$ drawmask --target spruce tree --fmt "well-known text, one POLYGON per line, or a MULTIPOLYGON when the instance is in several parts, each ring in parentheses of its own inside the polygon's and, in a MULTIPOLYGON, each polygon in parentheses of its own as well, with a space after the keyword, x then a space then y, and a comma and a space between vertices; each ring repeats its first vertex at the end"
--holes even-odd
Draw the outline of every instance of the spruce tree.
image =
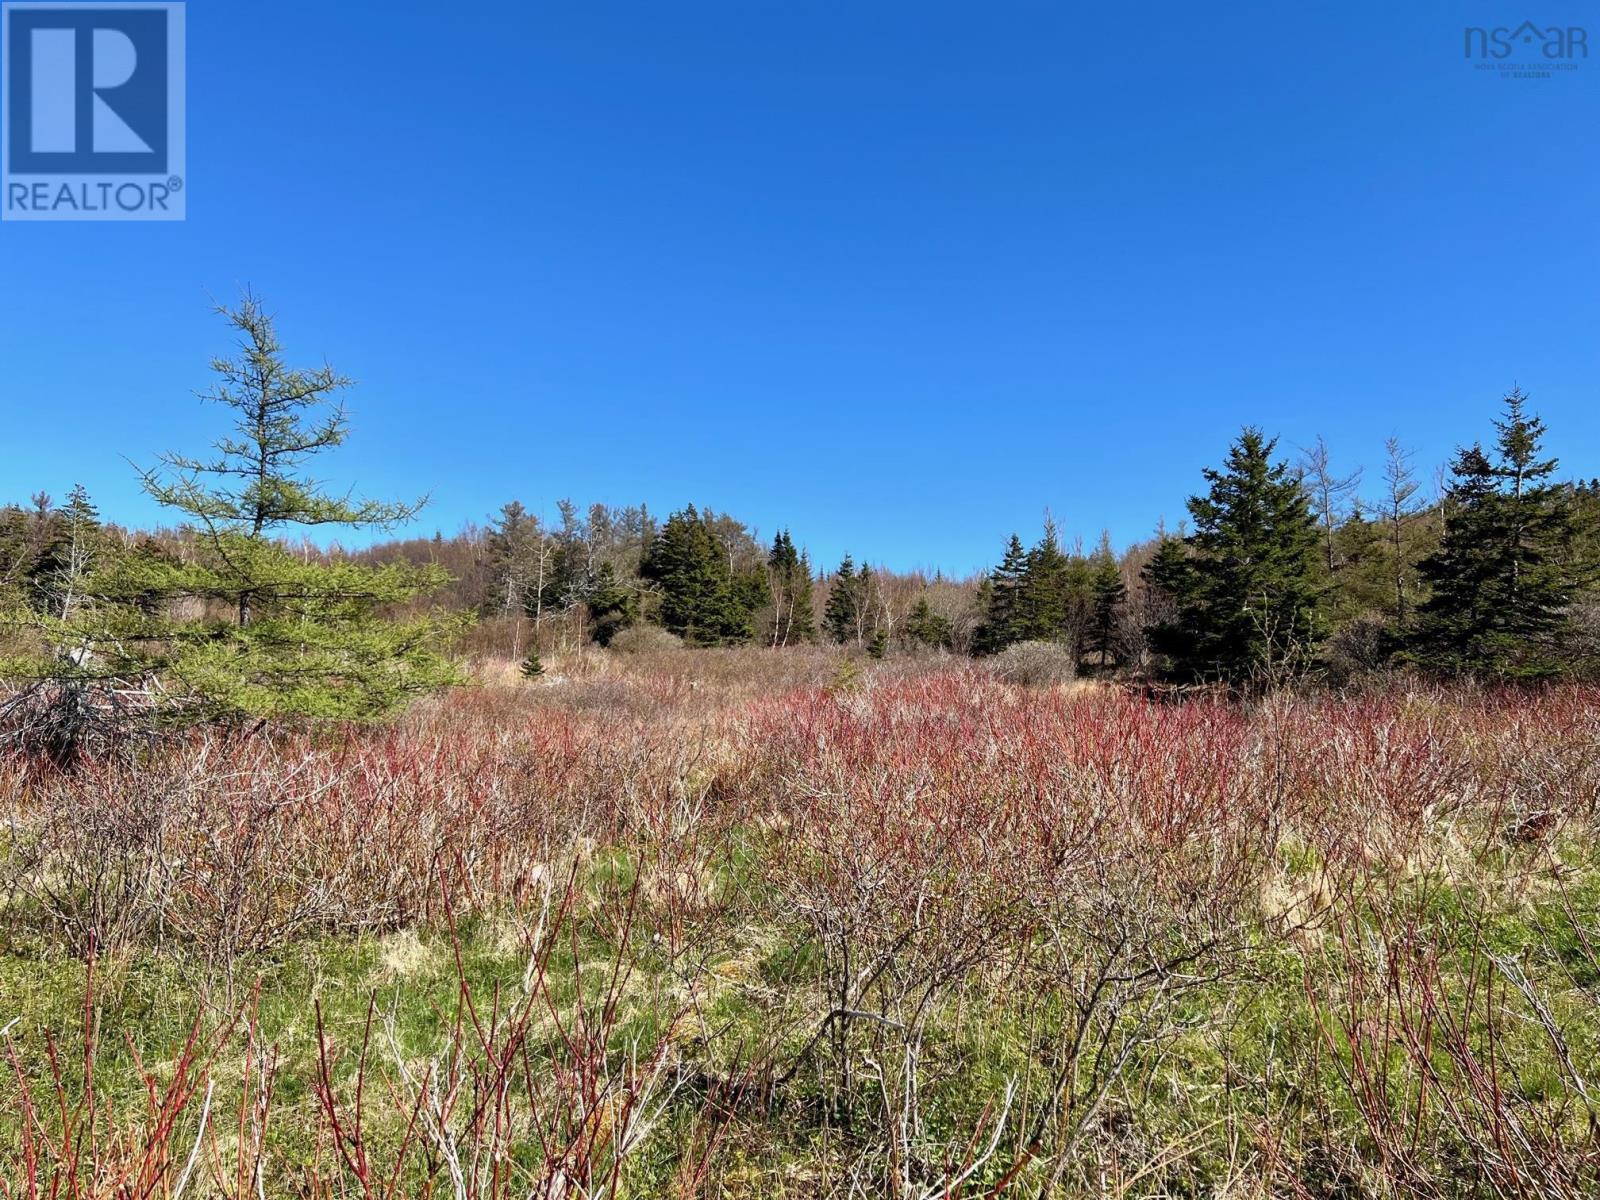
POLYGON ((1285 463, 1271 461, 1276 442, 1247 427, 1232 445, 1224 467, 1203 472, 1210 487, 1205 495, 1192 497, 1187 504, 1196 529, 1186 541, 1192 554, 1168 582, 1178 590, 1177 636, 1163 640, 1174 674, 1183 680, 1225 682, 1234 687, 1268 686, 1306 667, 1324 633, 1316 577, 1319 536, 1304 490, 1285 463))
POLYGON ((792 576, 789 625, 792 641, 816 643, 818 635, 814 611, 813 582, 814 575, 811 561, 807 552, 801 551, 798 566, 792 576))
POLYGON ((1016 594, 1012 626, 1014 640, 1065 641, 1070 639, 1074 604, 1072 562, 1060 547, 1054 524, 1047 523, 1043 538, 1027 553, 1016 594))
POLYGON ((1087 652, 1099 655, 1101 667, 1109 666, 1118 656, 1120 649, 1119 633, 1121 626, 1122 612, 1126 599, 1126 587, 1107 535, 1103 536, 1091 565, 1091 615, 1086 643, 1087 652))
POLYGON ((706 521, 692 504, 684 510, 673 514, 661 528, 641 566, 641 576, 655 584, 659 593, 658 619, 664 627, 694 645, 708 646, 738 644, 752 637, 751 615, 765 599, 765 581, 733 573, 727 558, 706 521))
POLYGON ((658 614, 661 625, 692 644, 711 645, 721 641, 729 602, 727 576, 721 565, 721 557, 694 504, 672 514, 659 531, 641 567, 641 576, 657 585, 660 596, 658 614))
POLYGON ((34 607, 55 618, 70 619, 85 600, 92 572, 100 556, 101 531, 98 512, 80 483, 74 486, 64 507, 51 514, 49 539, 30 573, 34 607))
POLYGON ((776 534, 767 562, 768 587, 772 605, 771 625, 768 636, 768 644, 777 647, 815 640, 816 634, 812 605, 810 567, 797 550, 788 531, 784 530, 776 534))
POLYGON ((1079 552, 1069 556, 1066 577, 1066 623, 1059 639, 1071 649, 1075 664, 1082 659, 1086 643, 1094 617, 1094 576, 1091 561, 1079 552))
POLYGON ((861 576, 857 574, 852 557, 846 553, 835 575, 824 610, 824 630, 835 643, 843 644, 859 640, 861 627, 861 576))
POLYGON ((27 603, 30 597, 37 600, 37 594, 31 586, 41 572, 41 565, 57 529, 57 517, 51 498, 42 492, 32 498, 33 505, 31 511, 11 503, 0 509, 0 600, 14 605, 27 603))
POLYGON ((538 517, 528 513, 520 502, 514 500, 504 504, 492 522, 485 541, 494 589, 485 607, 492 611, 535 614, 542 606, 539 602, 546 585, 543 568, 549 557, 538 517))
POLYGON ((918 599, 903 624, 903 637, 910 646, 947 650, 953 646, 953 631, 949 620, 932 609, 928 597, 924 595, 918 599))
POLYGON ((1142 607, 1145 618, 1144 634, 1152 652, 1165 660, 1171 673, 1176 673, 1175 663, 1187 660, 1192 654, 1193 638, 1179 620, 1183 602, 1193 588, 1191 558, 1184 538, 1161 533, 1154 553, 1141 570, 1142 607))
POLYGON ((1574 536, 1569 493, 1550 482, 1558 460, 1540 458, 1545 426, 1525 411, 1526 397, 1517 388, 1505 397, 1506 417, 1497 422, 1496 456, 1492 461, 1478 444, 1457 452, 1446 497, 1444 529, 1439 550, 1422 562, 1419 570, 1433 590, 1419 611, 1411 658, 1445 673, 1514 678, 1539 678, 1559 672, 1573 582, 1565 551, 1574 536))
POLYGON ((1024 619, 1020 597, 1027 573, 1029 557, 1019 537, 1014 533, 1010 538, 1001 564, 992 572, 987 584, 983 619, 974 635, 973 650, 980 655, 995 654, 1025 637, 1021 630, 1024 619))
POLYGON ((610 563, 602 563, 596 572, 587 602, 590 621, 590 638, 602 647, 608 646, 618 633, 634 624, 639 616, 636 594, 618 580, 615 570, 610 563))

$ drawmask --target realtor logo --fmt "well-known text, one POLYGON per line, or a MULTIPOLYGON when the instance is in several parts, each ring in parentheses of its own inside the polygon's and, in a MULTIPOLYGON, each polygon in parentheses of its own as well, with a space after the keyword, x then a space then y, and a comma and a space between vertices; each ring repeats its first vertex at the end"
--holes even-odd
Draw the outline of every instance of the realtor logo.
POLYGON ((7 220, 175 220, 185 216, 184 7, 182 3, 85 4, 22 2, 0 4, 0 218, 7 220))

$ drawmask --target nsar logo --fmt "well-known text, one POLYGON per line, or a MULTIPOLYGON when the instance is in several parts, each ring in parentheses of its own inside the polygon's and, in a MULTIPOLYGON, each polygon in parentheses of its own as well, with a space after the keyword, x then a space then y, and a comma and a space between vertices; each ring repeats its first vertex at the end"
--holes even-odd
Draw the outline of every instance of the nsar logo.
POLYGON ((0 4, 0 218, 8 220, 183 219, 185 213, 184 4, 175 3, 76 4, 17 2, 0 4))
POLYGON ((1587 33, 1583 27, 1569 27, 1551 26, 1543 29, 1529 20, 1517 28, 1501 27, 1490 29, 1479 27, 1466 27, 1464 53, 1466 57, 1505 59, 1519 48, 1530 51, 1535 48, 1542 57, 1553 60, 1588 56, 1587 33))

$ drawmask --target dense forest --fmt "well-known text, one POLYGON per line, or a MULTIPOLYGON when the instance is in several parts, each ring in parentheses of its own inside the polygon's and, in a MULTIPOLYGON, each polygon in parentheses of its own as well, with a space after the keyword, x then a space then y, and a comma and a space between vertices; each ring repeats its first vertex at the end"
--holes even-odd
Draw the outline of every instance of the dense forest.
POLYGON ((1255 427, 1241 431, 1189 501, 1185 525, 1117 552, 1103 533, 1092 549, 1064 537, 1050 518, 1031 545, 1013 532, 988 576, 962 580, 874 567, 870 555, 817 565, 790 528, 768 537, 730 515, 691 504, 660 519, 646 507, 561 502, 551 524, 512 499, 482 527, 349 549, 313 545, 313 530, 394 530, 415 519, 421 505, 357 499, 312 483, 308 463, 349 434, 339 395, 350 383, 330 368, 292 369, 261 304, 251 296, 223 314, 237 338, 237 356, 212 364, 218 381, 206 398, 234 411, 235 431, 202 454, 169 453, 141 474, 146 492, 175 515, 170 528, 137 531, 104 519, 81 486, 59 503, 42 493, 0 509, 0 674, 35 699, 44 690, 79 714, 111 708, 195 717, 374 716, 454 679, 462 654, 511 657, 537 676, 541 653, 588 644, 609 647, 636 628, 657 629, 691 647, 833 643, 877 657, 915 653, 999 655, 1020 644, 1046 644, 1074 670, 1241 691, 1401 668, 1488 679, 1532 680, 1592 673, 1600 646, 1600 484, 1563 480, 1526 395, 1513 388, 1484 439, 1463 446, 1431 492, 1407 448, 1390 439, 1376 477, 1336 466, 1324 441, 1292 454, 1255 427))

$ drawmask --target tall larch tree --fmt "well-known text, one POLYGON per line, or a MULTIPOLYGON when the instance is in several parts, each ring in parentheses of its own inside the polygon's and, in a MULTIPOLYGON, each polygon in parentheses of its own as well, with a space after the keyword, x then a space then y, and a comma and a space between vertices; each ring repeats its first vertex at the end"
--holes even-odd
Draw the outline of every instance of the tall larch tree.
POLYGON ((46 631, 58 645, 76 647, 65 683, 77 687, 114 680, 120 695, 147 684, 150 715, 173 719, 264 717, 364 718, 388 714, 410 697, 453 681, 454 673, 441 655, 441 640, 455 622, 437 616, 400 617, 398 606, 411 607, 444 584, 439 568, 398 563, 368 567, 341 556, 319 558, 293 553, 287 539, 316 530, 388 529, 414 515, 420 504, 365 500, 331 492, 309 475, 310 460, 345 443, 349 425, 338 396, 350 383, 329 366, 304 371, 288 366, 271 317, 248 291, 238 306, 217 310, 237 337, 237 354, 212 361, 217 384, 201 398, 232 412, 234 428, 205 455, 169 453, 141 476, 148 495, 178 515, 189 532, 185 555, 126 553, 109 558, 91 573, 81 608, 46 631))

